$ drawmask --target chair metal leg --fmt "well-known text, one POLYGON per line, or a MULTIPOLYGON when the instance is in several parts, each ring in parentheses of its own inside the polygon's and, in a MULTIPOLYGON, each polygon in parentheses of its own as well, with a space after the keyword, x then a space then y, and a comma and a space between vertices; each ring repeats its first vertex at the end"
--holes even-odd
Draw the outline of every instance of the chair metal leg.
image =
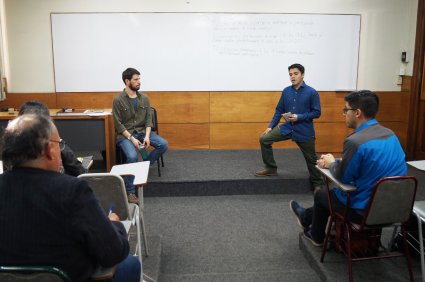
POLYGON ((144 219, 143 212, 140 216, 140 221, 142 230, 144 246, 145 250, 145 254, 147 258, 149 254, 148 253, 147 240, 145 227, 144 223, 144 219))
POLYGON ((351 244, 350 227, 346 224, 344 224, 345 232, 345 237, 346 235, 345 242, 345 253, 347 258, 348 270, 349 278, 349 282, 353 282, 352 260, 351 244))
POLYGON ((158 176, 161 177, 160 164, 160 159, 157 160, 158 172, 158 176))
POLYGON ((148 253, 147 240, 146 231, 144 223, 144 211, 143 192, 143 185, 142 185, 138 187, 139 205, 139 214, 140 222, 142 230, 144 245, 146 257, 148 257, 148 253))
MULTIPOLYGON (((401 228, 402 233, 403 237, 403 241, 405 253, 407 261, 408 270, 410 282, 413 282, 414 280, 413 275, 411 262, 409 252, 407 240, 406 238, 407 234, 404 224, 401 228)), ((420 241, 421 248, 420 253, 421 251, 421 263, 423 259, 423 242, 421 236, 420 237, 421 243, 420 241)), ((422 235, 422 230, 420 230, 420 235, 422 235)))
POLYGON ((330 220, 329 219, 328 224, 324 241, 322 252, 320 260, 321 263, 323 263, 324 259, 327 249, 327 247, 331 230, 333 223, 334 225, 334 221, 331 217, 330 220))
MULTIPOLYGON (((142 263, 142 252, 141 243, 141 239, 140 237, 142 233, 141 234, 140 225, 140 213, 136 219, 137 237, 138 235, 137 242, 137 251, 140 263, 141 261, 142 263)), ((146 249, 146 246, 145 247, 146 249)))
POLYGON ((162 154, 160 158, 161 160, 162 167, 164 167, 163 155, 162 154))

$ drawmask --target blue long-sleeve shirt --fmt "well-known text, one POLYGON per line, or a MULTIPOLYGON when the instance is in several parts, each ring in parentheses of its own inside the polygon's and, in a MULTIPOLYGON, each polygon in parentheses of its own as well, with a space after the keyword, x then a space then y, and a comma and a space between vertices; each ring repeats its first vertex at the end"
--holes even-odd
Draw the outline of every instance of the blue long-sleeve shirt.
MULTIPOLYGON (((335 177, 343 183, 353 185, 358 189, 350 195, 350 207, 353 209, 364 210, 370 197, 374 184, 383 177, 405 175, 407 171, 404 152, 394 132, 389 129, 382 126, 374 119, 364 123, 345 139, 343 148, 342 159, 331 164, 330 171, 335 177)), ((342 203, 346 204, 346 193, 338 189, 333 190, 337 197, 342 203)))
POLYGON ((279 125, 280 131, 283 136, 291 132, 292 138, 295 142, 304 142, 315 138, 315 133, 313 125, 313 119, 320 117, 321 113, 320 98, 316 90, 303 82, 297 91, 293 86, 289 86, 283 89, 280 99, 276 107, 275 113, 269 125, 269 128, 273 128, 278 124, 281 119, 281 114, 288 112, 290 112, 297 115, 298 119, 296 122, 289 122, 279 125))

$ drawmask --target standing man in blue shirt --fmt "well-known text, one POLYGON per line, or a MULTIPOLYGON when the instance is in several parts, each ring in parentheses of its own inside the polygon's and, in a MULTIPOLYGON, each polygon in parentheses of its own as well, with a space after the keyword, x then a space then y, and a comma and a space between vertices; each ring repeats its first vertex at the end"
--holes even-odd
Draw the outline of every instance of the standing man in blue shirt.
POLYGON ((277 166, 273 155, 272 144, 276 142, 292 139, 296 143, 303 153, 309 171, 311 184, 314 189, 319 188, 323 185, 323 181, 319 172, 315 167, 317 159, 315 147, 315 133, 313 125, 313 119, 319 118, 321 114, 320 97, 316 90, 309 86, 304 81, 304 67, 300 64, 294 64, 288 67, 290 79, 292 85, 283 90, 279 101, 276 107, 275 113, 268 127, 262 134, 259 140, 261 146, 262 158, 265 165, 264 169, 256 171, 255 176, 272 176, 277 175, 277 166), (285 123, 278 125, 283 116, 285 123))

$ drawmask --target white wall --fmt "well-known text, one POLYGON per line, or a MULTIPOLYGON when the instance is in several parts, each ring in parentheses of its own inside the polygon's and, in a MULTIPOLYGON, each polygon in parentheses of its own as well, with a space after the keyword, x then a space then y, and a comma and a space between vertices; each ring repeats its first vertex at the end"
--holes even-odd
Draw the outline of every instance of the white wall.
MULTIPOLYGON (((406 74, 411 76, 413 67, 413 57, 417 7, 417 0, 308 0, 295 2, 287 0, 179 0, 27 0, 5 0, 5 6, 7 37, 8 61, 7 71, 8 87, 9 92, 55 92, 54 79, 50 17, 50 12, 244 12, 275 13, 317 13, 362 14, 360 46, 358 88, 382 91, 392 91, 401 89, 396 83, 400 67, 406 68, 406 74), (402 51, 409 51, 412 62, 406 64, 401 63, 400 56, 402 51)), ((333 74, 329 72, 328 77, 332 80, 333 74)), ((131 38, 120 38, 124 42, 131 38)))

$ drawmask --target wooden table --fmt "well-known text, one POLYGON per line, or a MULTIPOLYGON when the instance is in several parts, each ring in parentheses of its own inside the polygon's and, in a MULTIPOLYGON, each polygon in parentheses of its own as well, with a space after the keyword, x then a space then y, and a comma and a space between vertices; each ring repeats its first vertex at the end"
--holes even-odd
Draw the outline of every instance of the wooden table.
MULTIPOLYGON (((51 109, 50 114, 58 129, 61 138, 65 140, 72 150, 76 152, 81 151, 95 151, 104 152, 106 171, 109 171, 115 162, 115 135, 114 131, 113 120, 110 109, 104 109, 104 113, 97 113, 77 115, 57 115, 57 112, 61 109, 51 109)), ((7 125, 8 121, 16 117, 18 113, 14 111, 11 115, 7 112, 0 112, 0 134, 7 125)))

